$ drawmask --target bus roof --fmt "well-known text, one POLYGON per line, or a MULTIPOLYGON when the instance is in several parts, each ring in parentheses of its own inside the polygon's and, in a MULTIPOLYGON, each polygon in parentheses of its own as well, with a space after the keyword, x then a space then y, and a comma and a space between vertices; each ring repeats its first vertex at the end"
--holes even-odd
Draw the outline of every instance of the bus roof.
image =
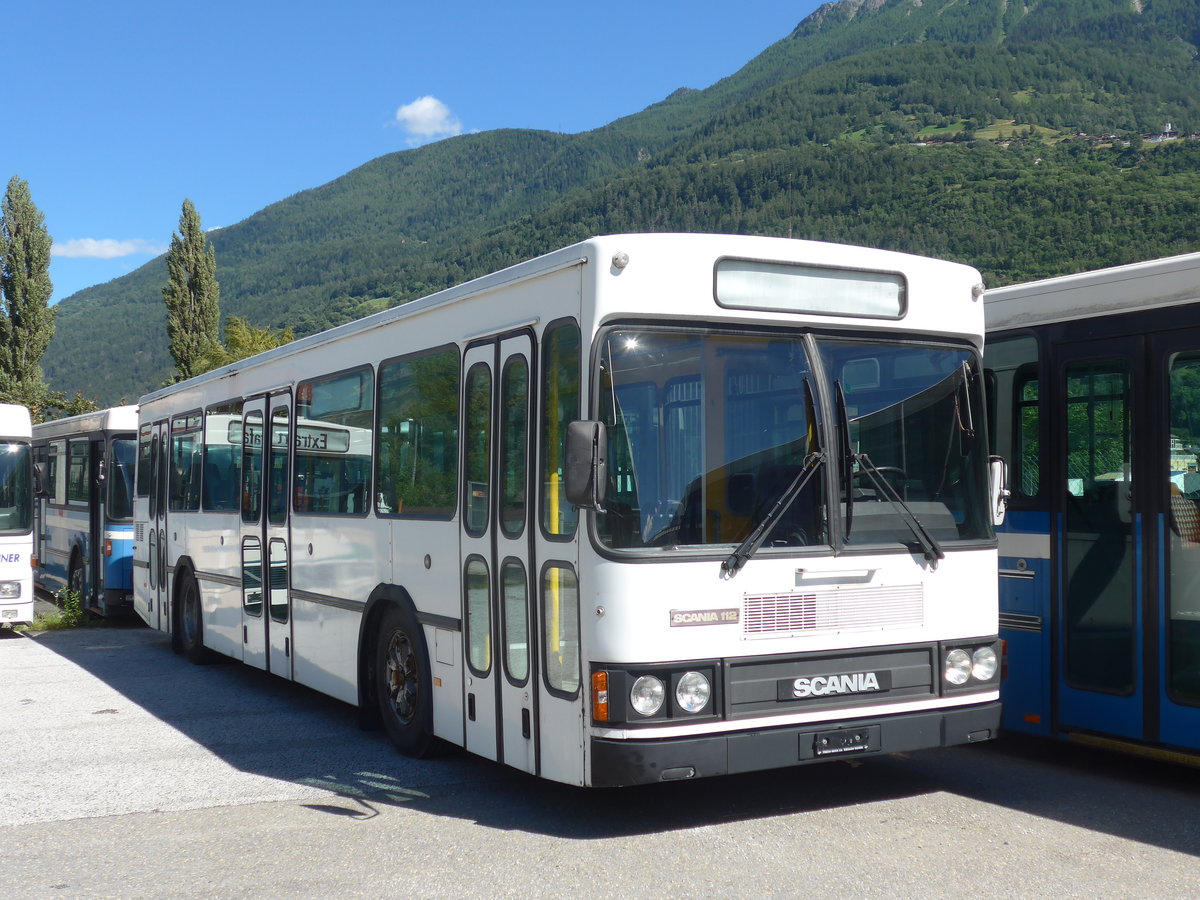
MULTIPOLYGON (((787 238, 742 235, 653 233, 611 235, 594 237, 433 294, 336 327, 146 394, 139 400, 142 405, 283 360, 319 346, 428 313, 465 298, 476 298, 540 277, 593 263, 596 271, 627 279, 644 276, 622 273, 617 258, 633 259, 642 272, 652 268, 654 274, 646 280, 656 286, 654 315, 676 318, 723 318, 731 321, 775 317, 777 321, 789 320, 788 314, 720 308, 717 303, 698 313, 695 302, 695 289, 703 289, 713 298, 713 266, 697 267, 696 260, 740 258, 787 264, 801 261, 803 265, 867 272, 897 271, 918 285, 917 296, 948 292, 947 285, 959 286, 972 309, 960 318, 942 304, 930 304, 903 320, 874 320, 880 329, 903 330, 971 337, 981 344, 983 325, 978 300, 982 287, 978 271, 963 264, 891 251, 787 238), (685 269, 692 282, 683 287, 685 269)), ((458 340, 467 340, 530 324, 509 320, 501 309, 493 321, 460 321, 458 340)), ((862 316, 816 316, 831 327, 861 327, 865 321, 862 316)), ((592 310, 602 319, 602 310, 592 310)))
POLYGON ((1180 255, 986 290, 984 308, 986 325, 989 332, 1163 307, 1200 300, 1200 252, 1180 255))
POLYGON ((126 405, 89 412, 74 416, 38 424, 33 431, 33 436, 39 440, 64 437, 73 435, 113 431, 136 432, 138 427, 138 407, 134 405, 126 405))
POLYGON ((0 438, 18 438, 29 439, 31 435, 31 421, 28 409, 22 405, 0 403, 0 438))

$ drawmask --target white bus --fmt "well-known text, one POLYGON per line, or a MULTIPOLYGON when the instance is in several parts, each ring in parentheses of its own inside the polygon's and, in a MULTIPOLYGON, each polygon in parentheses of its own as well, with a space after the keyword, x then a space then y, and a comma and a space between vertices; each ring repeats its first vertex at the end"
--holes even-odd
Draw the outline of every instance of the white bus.
POLYGON ((44 474, 44 490, 39 493, 35 506, 35 584, 50 593, 66 587, 78 593, 84 607, 102 616, 130 614, 132 607, 133 489, 137 441, 138 415, 136 406, 121 406, 38 424, 33 429, 34 460, 44 474))
POLYGON ((34 593, 31 574, 32 539, 33 472, 30 442, 31 422, 28 410, 20 405, 0 404, 0 626, 32 623, 34 618, 34 593))
POLYGON ((775 238, 659 234, 598 237, 141 397, 134 608, 193 661, 218 652, 358 705, 364 724, 382 724, 401 751, 418 757, 445 742, 555 781, 608 787, 723 774, 984 740, 998 727, 996 551, 981 376, 982 284, 970 267, 890 252, 775 238))

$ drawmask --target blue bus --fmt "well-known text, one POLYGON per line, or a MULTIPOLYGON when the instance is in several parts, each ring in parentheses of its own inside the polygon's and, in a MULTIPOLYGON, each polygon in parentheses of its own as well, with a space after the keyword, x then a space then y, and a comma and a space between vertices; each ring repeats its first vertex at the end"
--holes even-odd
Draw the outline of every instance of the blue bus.
POLYGON ((1002 692, 1005 729, 1193 761, 1200 748, 1200 252, 987 291, 984 298, 994 451, 1010 460, 1011 490, 1006 521, 999 531, 1000 634, 1007 643, 1008 665, 1002 692))
POLYGON ((34 580, 37 587, 52 593, 67 588, 79 594, 86 609, 103 616, 132 612, 133 488, 137 446, 137 406, 121 406, 33 426, 34 459, 44 476, 35 509, 34 554, 34 580))

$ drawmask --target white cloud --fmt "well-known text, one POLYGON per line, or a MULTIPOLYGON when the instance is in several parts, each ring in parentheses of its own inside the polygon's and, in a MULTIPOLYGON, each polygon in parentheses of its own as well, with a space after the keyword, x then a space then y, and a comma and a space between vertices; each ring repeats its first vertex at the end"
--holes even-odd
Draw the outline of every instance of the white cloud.
POLYGON ((462 123, 446 105, 432 95, 426 95, 398 108, 395 118, 397 124, 407 132, 409 144, 413 146, 430 141, 461 134, 463 130, 462 123))
POLYGON ((134 255, 157 255, 166 251, 168 247, 145 239, 132 239, 126 240, 82 238, 52 244, 51 255, 56 257, 77 258, 111 259, 134 255))

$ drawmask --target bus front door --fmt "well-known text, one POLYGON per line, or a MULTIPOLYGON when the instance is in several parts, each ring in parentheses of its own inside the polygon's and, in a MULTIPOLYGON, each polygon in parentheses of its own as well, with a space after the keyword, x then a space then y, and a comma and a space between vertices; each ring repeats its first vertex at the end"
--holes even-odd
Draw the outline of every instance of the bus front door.
POLYGON ((248 664, 288 678, 292 678, 288 514, 288 483, 291 440, 290 395, 286 392, 247 401, 243 409, 241 521, 243 659, 248 664))
POLYGON ((464 645, 467 667, 465 690, 465 746, 471 751, 529 772, 537 771, 535 654, 531 652, 530 577, 532 566, 531 516, 527 500, 531 467, 530 444, 530 378, 533 344, 530 334, 523 332, 470 346, 464 356, 461 563, 464 645))
POLYGON ((1146 685, 1143 656, 1146 520, 1142 509, 1148 493, 1142 469, 1146 462, 1137 435, 1144 432, 1142 395, 1143 359, 1140 340, 1124 338, 1060 346, 1058 371, 1061 405, 1052 418, 1058 427, 1059 561, 1057 684, 1057 725, 1069 731, 1093 731, 1137 739, 1143 738, 1146 685))

